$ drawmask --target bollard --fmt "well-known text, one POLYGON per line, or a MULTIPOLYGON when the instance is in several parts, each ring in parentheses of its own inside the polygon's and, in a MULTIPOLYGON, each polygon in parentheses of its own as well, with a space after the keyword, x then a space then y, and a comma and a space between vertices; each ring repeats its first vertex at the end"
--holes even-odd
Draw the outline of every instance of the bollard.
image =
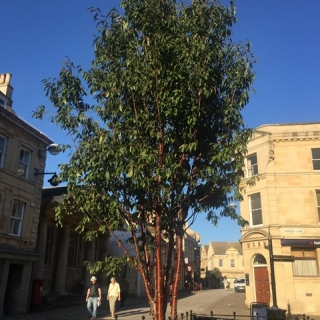
POLYGON ((184 315, 185 314, 181 313, 181 320, 184 320, 184 315))
POLYGON ((236 317, 236 312, 234 310, 233 314, 234 320, 236 317))
POLYGON ((186 320, 189 320, 189 314, 190 313, 186 312, 186 320))
POLYGON ((214 312, 212 311, 210 313, 212 319, 213 317, 214 312))
POLYGON ((190 312, 190 320, 193 320, 193 314, 191 309, 190 312))
POLYGON ((115 319, 117 320, 118 319, 118 315, 115 315, 115 319))
POLYGON ((145 320, 145 316, 142 316, 142 320, 145 320))
POLYGON ((67 320, 67 316, 68 315, 64 314, 64 320, 67 320))

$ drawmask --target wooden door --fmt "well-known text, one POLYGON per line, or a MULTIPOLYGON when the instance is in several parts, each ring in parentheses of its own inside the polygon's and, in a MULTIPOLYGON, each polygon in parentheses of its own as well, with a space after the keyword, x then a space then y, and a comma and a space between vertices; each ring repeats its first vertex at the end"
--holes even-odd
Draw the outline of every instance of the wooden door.
POLYGON ((256 296, 256 302, 266 303, 269 304, 270 302, 270 291, 269 276, 267 267, 254 267, 255 284, 256 296))

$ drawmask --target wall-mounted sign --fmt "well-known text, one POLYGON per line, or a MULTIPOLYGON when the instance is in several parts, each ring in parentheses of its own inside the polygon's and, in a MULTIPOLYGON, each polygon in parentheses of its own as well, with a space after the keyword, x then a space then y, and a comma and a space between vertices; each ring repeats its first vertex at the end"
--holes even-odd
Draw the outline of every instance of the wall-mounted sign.
POLYGON ((265 248, 267 245, 267 240, 262 240, 258 241, 254 241, 248 242, 244 244, 246 248, 250 249, 251 247, 251 249, 258 248, 265 248))
POLYGON ((284 246, 303 247, 320 247, 320 239, 281 239, 281 245, 284 246))
POLYGON ((293 262, 294 260, 294 256, 280 255, 273 255, 273 261, 286 262, 293 262))
POLYGON ((246 286, 249 286, 250 285, 249 278, 249 274, 247 273, 246 272, 245 277, 246 286))
POLYGON ((304 233, 304 229, 294 229, 288 228, 290 229, 283 229, 284 231, 284 233, 289 234, 300 234, 304 233))

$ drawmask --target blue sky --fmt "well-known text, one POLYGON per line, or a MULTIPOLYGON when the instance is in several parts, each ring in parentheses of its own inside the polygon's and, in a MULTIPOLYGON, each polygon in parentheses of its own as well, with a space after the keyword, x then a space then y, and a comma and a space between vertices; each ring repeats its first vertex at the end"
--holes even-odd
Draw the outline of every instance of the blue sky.
MULTIPOLYGON (((233 40, 238 41, 251 40, 252 50, 259 62, 255 67, 256 78, 254 85, 256 93, 251 95, 250 103, 245 108, 243 113, 246 126, 255 127, 263 124, 280 123, 311 122, 320 120, 320 88, 319 84, 320 66, 320 16, 320 0, 301 1, 295 0, 236 0, 238 22, 233 27, 233 40)), ((0 73, 12 73, 13 97, 13 108, 19 116, 36 127, 57 143, 70 142, 66 135, 46 119, 42 121, 31 118, 32 112, 41 104, 50 106, 43 89, 42 79, 58 76, 62 61, 68 56, 77 65, 82 65, 84 69, 88 68, 94 56, 92 43, 95 26, 92 15, 86 10, 92 6, 98 6, 105 14, 114 7, 119 8, 119 0, 94 0, 90 1, 80 0, 57 0, 53 1, 43 0, 11 0, 1 2, 1 28, 0 73)), ((221 220, 218 227, 211 225, 200 215, 192 228, 201 234, 202 243, 206 244, 210 241, 237 241, 240 236, 239 226, 227 219, 221 220)), ((47 172, 56 171, 58 163, 66 161, 64 155, 47 157, 47 172)))

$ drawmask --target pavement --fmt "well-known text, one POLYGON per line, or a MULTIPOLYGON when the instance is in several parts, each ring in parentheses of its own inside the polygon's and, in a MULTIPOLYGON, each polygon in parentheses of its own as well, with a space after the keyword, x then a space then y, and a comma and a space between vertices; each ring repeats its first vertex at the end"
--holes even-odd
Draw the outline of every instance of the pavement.
MULTIPOLYGON (((210 315, 211 312, 216 315, 223 315, 227 318, 233 319, 233 312, 236 312, 237 319, 250 317, 250 310, 244 305, 245 293, 235 293, 232 288, 228 290, 220 289, 204 289, 203 291, 187 292, 185 291, 179 292, 178 303, 178 314, 194 313, 198 315, 203 314, 210 315)), ((3 320, 83 320, 88 319, 88 313, 86 307, 85 297, 83 296, 72 302, 72 305, 60 307, 43 305, 42 311, 34 313, 20 314, 12 316, 4 316, 3 320)), ((149 314, 149 305, 146 298, 128 297, 124 308, 117 307, 116 313, 118 319, 135 320, 151 320, 152 318, 149 314)), ((102 305, 98 308, 97 315, 97 319, 110 319, 110 313, 107 300, 103 300, 102 305)), ((168 313, 167 318, 170 314, 170 306, 168 306, 168 313)))

